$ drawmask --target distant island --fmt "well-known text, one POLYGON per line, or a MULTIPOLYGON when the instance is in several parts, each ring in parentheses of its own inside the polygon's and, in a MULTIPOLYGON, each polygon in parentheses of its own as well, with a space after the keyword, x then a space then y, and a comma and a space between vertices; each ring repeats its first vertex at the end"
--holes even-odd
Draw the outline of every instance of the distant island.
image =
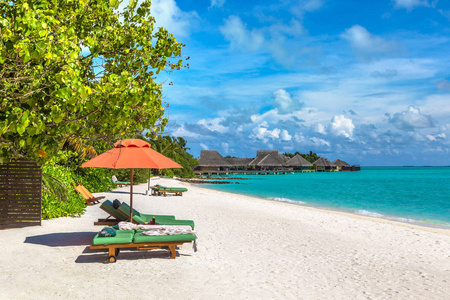
POLYGON ((238 173, 259 174, 279 174, 299 172, 328 172, 351 171, 359 171, 360 167, 351 165, 344 161, 337 159, 333 162, 323 157, 319 157, 311 151, 309 155, 297 153, 293 154, 286 153, 281 155, 278 150, 258 150, 255 158, 241 158, 228 156, 224 157, 216 150, 202 150, 198 161, 198 165, 193 168, 196 175, 214 175, 238 173))

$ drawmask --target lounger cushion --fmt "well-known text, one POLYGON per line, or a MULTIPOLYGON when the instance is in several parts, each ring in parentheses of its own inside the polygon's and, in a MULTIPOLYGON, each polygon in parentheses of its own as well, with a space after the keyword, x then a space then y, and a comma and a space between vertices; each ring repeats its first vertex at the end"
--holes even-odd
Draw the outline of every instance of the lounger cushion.
POLYGON ((126 217, 124 216, 115 209, 112 202, 109 200, 105 200, 101 205, 100 207, 107 212, 112 216, 115 218, 119 220, 124 221, 126 220, 126 217))
POLYGON ((116 231, 116 236, 112 237, 99 237, 98 233, 95 237, 94 237, 92 245, 100 245, 121 244, 129 243, 133 242, 134 230, 122 230, 120 231, 116 231))
POLYGON ((194 221, 190 220, 160 220, 158 219, 155 221, 161 225, 184 225, 189 226, 192 228, 196 227, 194 221))
POLYGON ((134 243, 138 243, 165 242, 187 241, 194 241, 196 237, 194 236, 196 235, 188 234, 170 235, 152 236, 142 235, 142 231, 137 230, 134 236, 134 240, 133 238, 134 243))
MULTIPOLYGON (((157 223, 158 221, 159 220, 175 220, 175 216, 171 215, 160 215, 146 214, 142 214, 134 209, 133 210, 133 220, 139 223, 150 222, 150 219, 151 221, 154 215, 157 223)), ((129 215, 130 211, 130 207, 127 203, 123 202, 121 206, 117 209, 127 215, 129 215)))

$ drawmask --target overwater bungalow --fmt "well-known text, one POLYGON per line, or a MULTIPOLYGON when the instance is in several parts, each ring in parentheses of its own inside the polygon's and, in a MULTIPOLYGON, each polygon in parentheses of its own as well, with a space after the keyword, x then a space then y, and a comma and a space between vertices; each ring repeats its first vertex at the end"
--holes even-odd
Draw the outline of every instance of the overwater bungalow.
POLYGON ((352 166, 346 162, 339 159, 337 159, 332 163, 335 164, 337 166, 337 170, 340 171, 360 171, 360 167, 358 166, 352 166))
POLYGON ((286 163, 283 157, 279 154, 278 150, 258 150, 257 153, 257 157, 250 162, 249 165, 250 166, 257 170, 277 170, 285 167, 286 163))
POLYGON ((341 171, 343 167, 351 167, 348 163, 339 159, 337 159, 332 163, 336 165, 336 167, 337 171, 341 171))
POLYGON ((202 150, 201 153, 200 157, 198 159, 199 165, 194 169, 197 171, 226 171, 230 169, 232 165, 217 151, 215 150, 202 150))
POLYGON ((329 172, 336 171, 336 165, 335 165, 327 159, 322 157, 319 158, 312 164, 316 167, 316 171, 319 172, 329 172))
POLYGON ((244 171, 247 170, 251 169, 251 167, 249 165, 250 162, 253 161, 253 158, 236 158, 232 157, 234 158, 225 158, 230 164, 230 170, 244 171))
POLYGON ((286 163, 287 166, 292 167, 293 167, 294 170, 310 170, 312 165, 310 162, 309 162, 304 158, 298 154, 295 155, 295 156, 289 159, 286 163))

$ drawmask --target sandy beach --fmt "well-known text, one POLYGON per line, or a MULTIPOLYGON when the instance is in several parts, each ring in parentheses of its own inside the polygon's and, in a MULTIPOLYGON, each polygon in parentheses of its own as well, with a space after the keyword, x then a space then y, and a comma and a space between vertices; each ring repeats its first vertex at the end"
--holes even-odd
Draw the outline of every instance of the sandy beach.
MULTIPOLYGON (((198 250, 195 254, 190 243, 179 247, 176 259, 171 259, 166 250, 138 251, 122 251, 114 264, 106 263, 107 252, 88 249, 93 237, 103 226, 93 226, 95 220, 108 216, 98 205, 87 207, 86 214, 78 218, 63 218, 42 221, 42 226, 0 231, 0 283, 0 299, 119 299, 123 298, 140 299, 393 299, 449 299, 450 291, 450 230, 416 227, 412 225, 361 217, 215 191, 170 179, 160 179, 153 182, 161 185, 186 187, 190 190, 182 196, 145 196, 146 184, 134 186, 134 207, 143 213, 172 214, 178 219, 195 220, 198 239, 198 250)), ((123 187, 108 193, 98 193, 108 199, 129 202, 129 187, 123 187)))

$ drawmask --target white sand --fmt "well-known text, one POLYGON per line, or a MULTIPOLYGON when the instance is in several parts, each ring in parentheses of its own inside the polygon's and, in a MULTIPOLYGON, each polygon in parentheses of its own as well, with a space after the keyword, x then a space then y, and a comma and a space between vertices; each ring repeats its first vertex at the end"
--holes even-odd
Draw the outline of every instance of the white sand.
MULTIPOLYGON (((191 244, 185 244, 179 248, 177 258, 171 260, 166 250, 138 251, 121 251, 116 264, 105 263, 108 253, 90 250, 88 246, 96 232, 103 227, 92 225, 96 219, 108 216, 97 206, 87 207, 87 213, 80 218, 65 218, 43 221, 42 226, 0 231, 0 299, 223 299, 450 299, 450 230, 437 230, 319 210, 209 190, 168 179, 159 179, 159 183, 170 186, 187 186, 190 190, 182 196, 155 197, 142 195, 147 185, 135 186, 134 207, 142 212, 160 214, 174 214, 179 219, 194 219, 199 238, 198 251, 193 254, 191 244)), ((111 200, 129 201, 128 187, 104 194, 111 200)))

